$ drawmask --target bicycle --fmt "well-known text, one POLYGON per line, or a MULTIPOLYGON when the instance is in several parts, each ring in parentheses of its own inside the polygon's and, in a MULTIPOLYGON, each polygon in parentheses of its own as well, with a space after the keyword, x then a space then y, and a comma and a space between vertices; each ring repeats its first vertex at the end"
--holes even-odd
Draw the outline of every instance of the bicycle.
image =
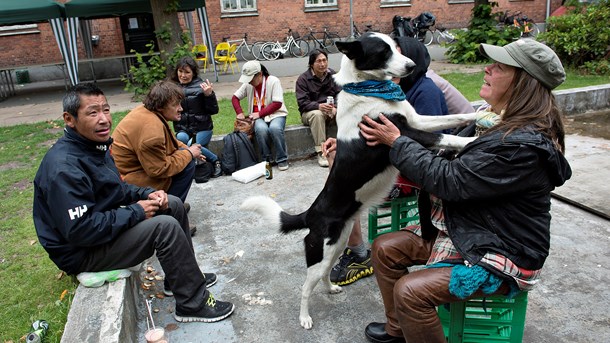
POLYGON ((298 34, 294 33, 289 29, 286 43, 283 44, 278 41, 274 42, 268 42, 263 45, 261 49, 261 54, 264 59, 269 60, 276 60, 280 55, 284 55, 286 52, 290 52, 291 55, 295 57, 304 57, 308 55, 309 51, 309 46, 307 42, 299 38, 298 39, 298 34))
POLYGON ((431 27, 435 25, 436 17, 430 12, 423 12, 412 20, 412 25, 414 29, 416 38, 425 45, 428 46, 431 44, 434 39, 434 34, 431 27))
MULTIPOLYGON (((356 25, 355 21, 353 24, 353 37, 354 39, 360 37, 363 33, 361 32, 360 31, 356 25)), ((371 24, 365 24, 366 28, 364 31, 364 33, 371 32, 373 32, 374 31, 371 24)))
POLYGON ((436 26, 436 28, 433 33, 436 33, 436 40, 439 45, 452 43, 455 41, 455 37, 450 31, 445 28, 441 26, 436 26))
POLYGON ((500 30, 505 28, 507 26, 519 29, 520 37, 535 37, 539 34, 539 29, 536 24, 529 20, 529 18, 520 11, 518 11, 511 15, 509 15, 509 10, 497 13, 499 23, 495 26, 500 30))
POLYGON ((248 44, 248 33, 244 33, 244 37, 240 40, 229 40, 228 37, 223 37, 223 41, 225 41, 231 44, 236 43, 241 43, 237 46, 237 50, 241 58, 246 61, 257 60, 262 60, 260 53, 262 47, 266 42, 262 41, 258 41, 252 44, 248 44))
POLYGON ((324 32, 314 32, 310 26, 309 29, 309 34, 303 37, 303 40, 306 40, 309 47, 314 49, 318 46, 322 49, 329 53, 336 53, 339 51, 335 43, 342 40, 338 34, 328 31, 328 27, 324 26, 324 32), (321 40, 314 35, 317 33, 323 33, 323 36, 321 40))

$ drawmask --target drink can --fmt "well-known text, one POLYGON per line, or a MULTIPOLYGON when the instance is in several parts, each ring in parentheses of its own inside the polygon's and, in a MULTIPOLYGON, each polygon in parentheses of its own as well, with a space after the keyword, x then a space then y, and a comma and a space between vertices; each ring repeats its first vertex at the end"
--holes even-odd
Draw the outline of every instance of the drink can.
POLYGON ((49 327, 49 325, 47 321, 43 320, 36 320, 32 325, 33 332, 29 333, 26 337, 26 342, 29 343, 40 343, 45 336, 49 327))
POLYGON ((328 96, 326 102, 328 104, 334 105, 334 97, 330 96, 328 96))

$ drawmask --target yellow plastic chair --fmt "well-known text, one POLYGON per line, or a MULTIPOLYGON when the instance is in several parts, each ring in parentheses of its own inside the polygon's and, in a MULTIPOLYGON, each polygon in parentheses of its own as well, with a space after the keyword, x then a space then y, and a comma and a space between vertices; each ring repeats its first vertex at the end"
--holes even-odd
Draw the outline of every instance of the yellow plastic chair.
POLYGON ((203 68, 203 72, 207 72, 208 51, 207 46, 204 44, 194 45, 192 51, 195 55, 195 59, 203 68))
POLYGON ((231 67, 232 73, 236 73, 233 64, 237 65, 236 51, 237 47, 235 44, 232 45, 227 42, 220 42, 216 47, 214 55, 214 59, 218 64, 222 64, 222 71, 227 72, 229 67, 231 67))

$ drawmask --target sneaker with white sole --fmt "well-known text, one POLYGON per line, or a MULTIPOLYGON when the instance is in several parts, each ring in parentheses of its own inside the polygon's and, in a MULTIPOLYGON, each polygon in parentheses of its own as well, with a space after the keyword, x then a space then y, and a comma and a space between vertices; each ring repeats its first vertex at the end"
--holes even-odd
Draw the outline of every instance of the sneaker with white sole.
POLYGON ((318 154, 317 161, 320 167, 325 167, 323 168, 329 167, 329 163, 327 157, 325 156, 320 152, 318 154))
POLYGON ((193 312, 182 311, 177 307, 173 317, 179 322, 204 322, 208 323, 220 321, 230 316, 233 312, 235 308, 234 304, 216 300, 210 292, 209 295, 203 307, 199 311, 193 312))
MULTIPOLYGON (((208 288, 216 284, 218 279, 216 274, 214 273, 203 273, 205 277, 206 281, 206 288, 208 288)), ((164 295, 169 297, 173 296, 173 293, 169 288, 165 280, 164 283, 164 287, 163 291, 164 295)))
POLYGON ((289 167, 289 165, 287 161, 283 161, 285 162, 279 162, 278 164, 278 168, 280 171, 284 171, 288 169, 289 167))

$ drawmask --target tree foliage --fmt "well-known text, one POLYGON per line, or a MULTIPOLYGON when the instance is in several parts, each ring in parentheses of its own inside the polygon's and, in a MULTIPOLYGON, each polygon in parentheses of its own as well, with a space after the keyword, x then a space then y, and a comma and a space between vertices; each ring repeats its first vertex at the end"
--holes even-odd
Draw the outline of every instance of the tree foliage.
POLYGON ((566 66, 582 69, 595 74, 603 74, 610 75, 610 68, 608 64, 610 41, 610 0, 601 0, 596 3, 586 5, 573 0, 565 4, 571 9, 564 16, 550 17, 547 21, 546 31, 537 38, 552 47, 566 66))
POLYGON ((520 35, 519 29, 511 26, 497 27, 498 22, 496 18, 496 14, 492 13, 493 8, 498 6, 498 2, 482 2, 473 6, 471 19, 467 30, 456 33, 456 42, 449 47, 447 53, 449 60, 453 63, 474 63, 487 61, 487 59, 479 53, 479 47, 480 43, 484 43, 501 46, 509 43, 518 38, 520 35))

